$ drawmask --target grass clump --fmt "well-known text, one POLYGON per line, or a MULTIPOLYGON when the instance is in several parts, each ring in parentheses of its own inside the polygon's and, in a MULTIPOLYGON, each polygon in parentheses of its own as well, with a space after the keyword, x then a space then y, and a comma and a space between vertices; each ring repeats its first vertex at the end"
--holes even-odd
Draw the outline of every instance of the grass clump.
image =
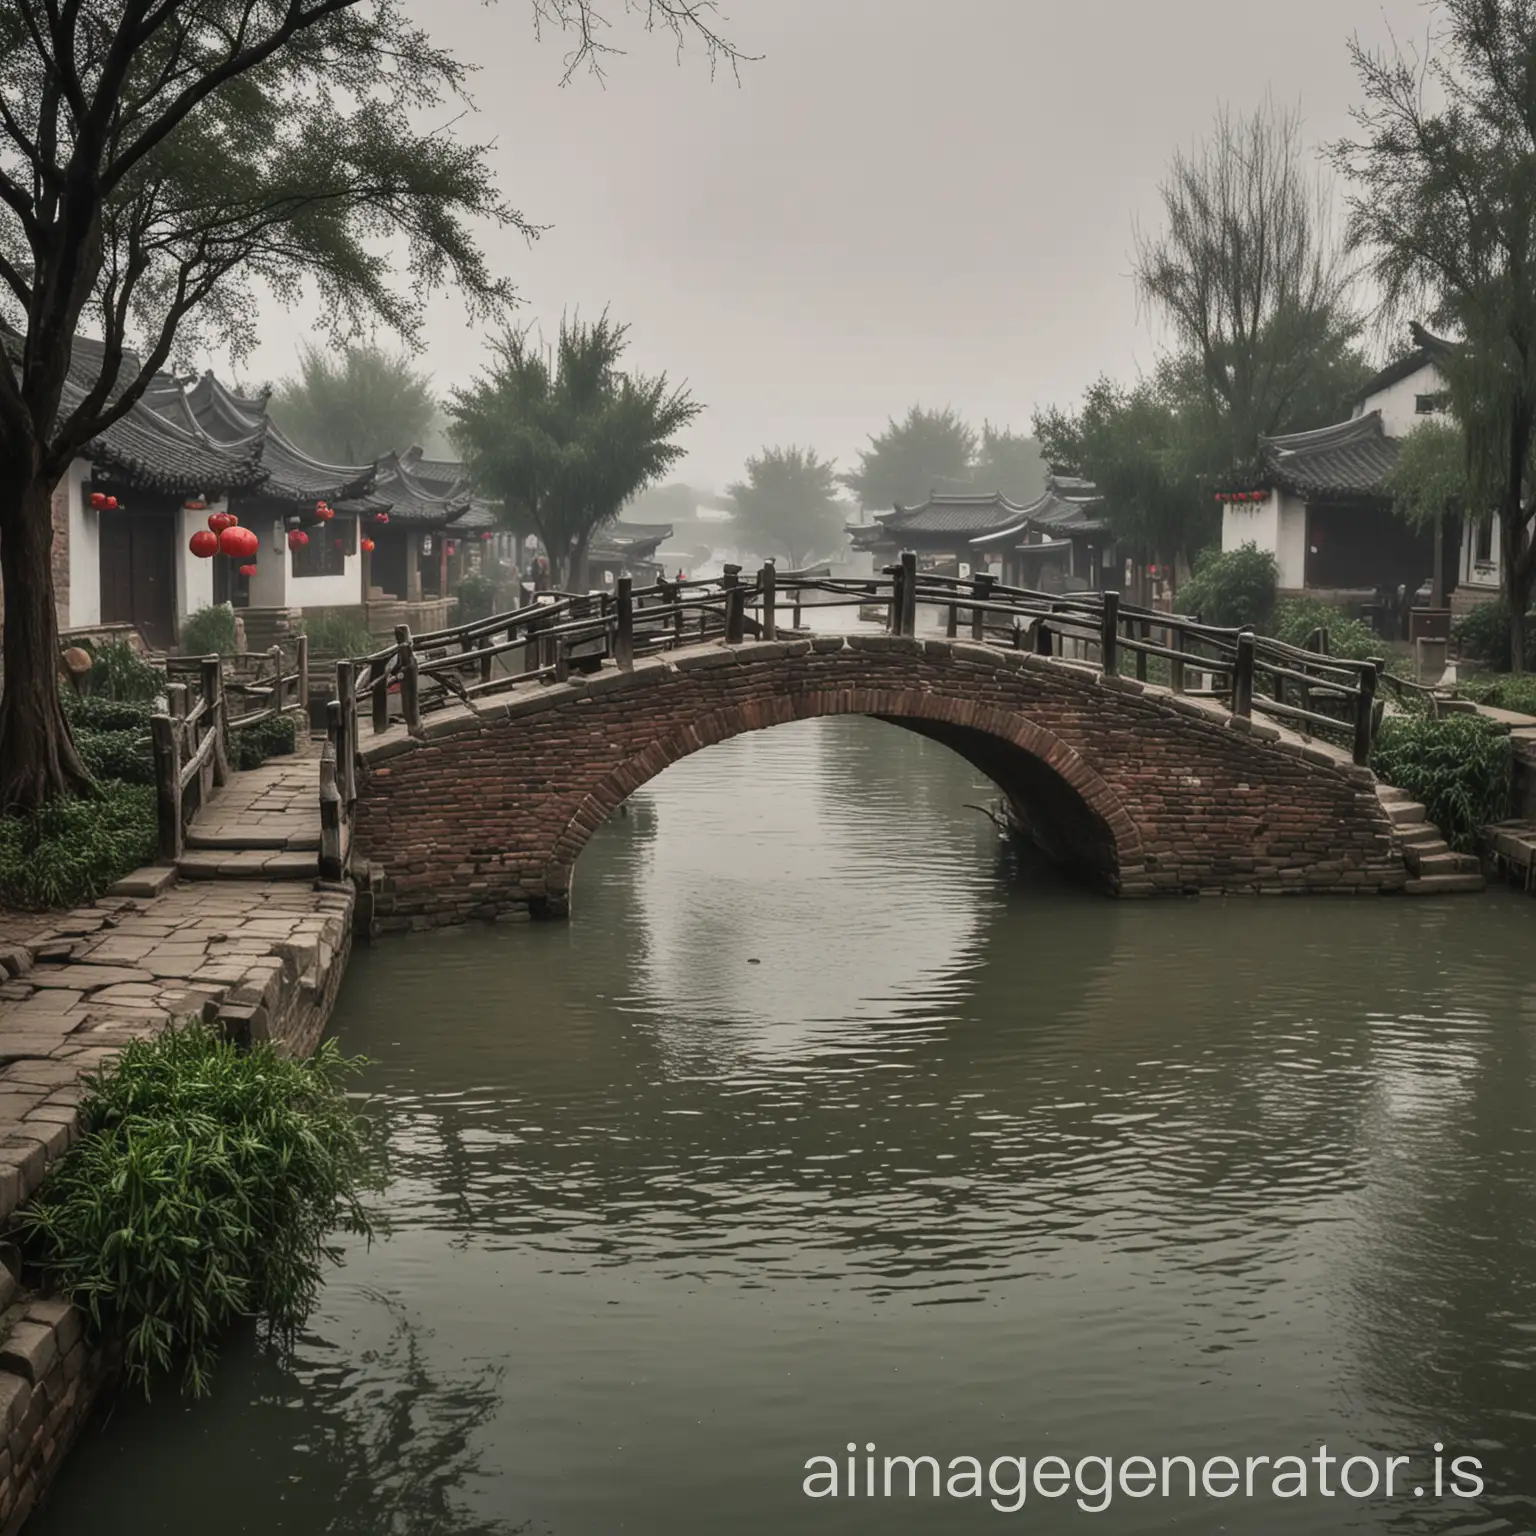
POLYGON ((379 1185, 383 1158, 374 1128, 350 1103, 343 1084, 363 1063, 343 1058, 332 1040, 307 1060, 289 1059, 267 1043, 244 1052, 201 1023, 190 1023, 129 1047, 112 1067, 87 1080, 83 1139, 54 1167, 41 1194, 18 1212, 11 1226, 30 1271, 84 1310, 95 1333, 121 1337, 127 1376, 148 1390, 156 1376, 180 1367, 183 1390, 198 1396, 208 1391, 220 1336, 239 1319, 259 1318, 279 1344, 289 1344, 314 1304, 325 1266, 340 1256, 327 1240, 336 1229, 372 1234, 361 1194, 379 1185))
POLYGON ((1494 723, 1472 714, 1451 714, 1437 720, 1417 713, 1385 718, 1374 745, 1369 765, 1381 780, 1400 789, 1425 805, 1427 815, 1453 849, 1466 853, 1477 851, 1481 826, 1506 818, 1512 786, 1512 744, 1508 733, 1494 723))
POLYGON ((378 648, 362 617, 358 612, 345 609, 321 609, 305 615, 301 628, 310 640, 311 653, 333 658, 363 657, 378 648))
POLYGON ((1536 673, 1510 673, 1491 678, 1462 679, 1457 685, 1456 693, 1477 703, 1536 716, 1536 673))
POLYGON ((232 604, 225 603, 203 607, 185 621, 182 629, 181 648, 183 654, 189 656, 233 655, 237 649, 236 618, 232 604))
POLYGON ((92 642, 88 640, 82 643, 92 656, 92 665, 86 677, 86 687, 93 698, 117 701, 148 702, 155 700, 165 689, 165 676, 126 641, 92 642))
POLYGON ((154 858, 158 847, 156 801, 153 787, 109 780, 102 782, 92 797, 64 797, 35 812, 0 817, 0 904, 26 911, 78 905, 93 899, 114 882, 154 858))
POLYGON ((271 756, 291 754, 295 750, 297 739, 297 717, 292 713, 284 713, 229 732, 229 753, 231 764, 237 771, 258 767, 271 756))

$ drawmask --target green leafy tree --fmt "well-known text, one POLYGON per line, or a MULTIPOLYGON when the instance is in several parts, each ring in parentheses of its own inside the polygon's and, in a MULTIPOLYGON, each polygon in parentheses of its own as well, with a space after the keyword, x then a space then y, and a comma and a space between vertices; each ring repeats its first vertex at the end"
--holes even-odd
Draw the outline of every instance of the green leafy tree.
POLYGON ((1472 515, 1474 488, 1469 477, 1467 440, 1460 426, 1445 422, 1424 422, 1407 435, 1399 447, 1397 459, 1387 477, 1386 487, 1398 512, 1415 527, 1434 530, 1436 560, 1433 597, 1437 603, 1444 602, 1443 531, 1447 517, 1472 515))
POLYGON ((1192 155, 1176 154, 1161 190, 1165 225, 1157 235, 1137 234, 1134 274, 1140 296, 1172 330, 1173 355, 1194 364, 1213 419, 1223 427, 1228 464, 1250 464, 1256 455, 1259 437, 1292 429, 1296 420, 1324 412, 1330 421, 1348 415, 1348 396, 1370 372, 1357 347, 1363 324, 1349 304, 1353 273, 1329 230, 1330 188, 1308 165, 1297 116, 1266 103, 1246 119, 1220 113, 1212 136, 1192 155))
POLYGON ((977 445, 977 434, 950 408, 928 411, 915 404, 900 423, 890 419, 884 432, 870 438, 870 447, 859 452, 859 467, 840 476, 841 482, 856 495, 862 508, 875 510, 922 503, 933 490, 969 490, 977 445))
POLYGON ((1219 513, 1204 487, 1205 479, 1226 467, 1226 436, 1207 401, 1195 369, 1172 360, 1163 364, 1155 375, 1128 388, 1103 377, 1088 388, 1082 406, 1073 413, 1054 408, 1035 413, 1034 430, 1050 460, 1093 481, 1105 495, 1105 516, 1120 542, 1185 569, 1219 531, 1219 513))
MULTIPOLYGON (((0 705, 0 807, 31 807, 89 783, 59 705, 50 494, 73 458, 137 400, 177 348, 226 343, 238 354, 254 342, 257 289, 264 286, 286 301, 310 289, 342 339, 376 320, 411 339, 427 294, 454 281, 477 314, 501 309, 510 288, 489 270, 472 233, 477 226, 534 232, 497 194, 481 147, 456 138, 433 109, 465 93, 466 69, 415 26, 395 0, 6 0, 0 7, 0 324, 0 557, 4 594, 4 674, 0 705), (78 393, 65 395, 73 345, 80 332, 99 337, 99 351, 76 359, 78 393)), ((576 34, 566 72, 612 51, 600 0, 532 0, 535 17, 576 34)), ((735 54, 708 26, 709 11, 690 0, 642 0, 646 21, 701 38, 712 59, 735 54)))
POLYGON ((1434 53, 1426 64, 1399 51, 1372 54, 1356 42, 1350 49, 1366 103, 1354 112, 1361 137, 1334 146, 1333 160, 1351 179, 1350 238, 1369 257, 1387 323, 1423 318, 1440 330, 1458 333, 1465 344, 1439 355, 1456 414, 1466 433, 1471 503, 1495 509, 1500 533, 1501 574, 1516 671, 1526 667, 1523 615, 1530 605, 1536 567, 1530 498, 1536 443, 1536 37, 1536 0, 1441 0, 1434 53))
POLYGON ((425 444, 439 432, 441 417, 429 376, 411 366, 411 354, 368 344, 333 350, 306 344, 300 351, 298 374, 279 383, 268 406, 273 417, 301 447, 325 462, 335 464, 367 464, 390 451, 402 452, 414 445, 425 444))
POLYGON ((791 446, 766 448, 746 463, 746 479, 728 487, 734 504, 736 525, 746 546, 762 554, 784 553, 793 568, 803 568, 816 555, 840 546, 844 508, 837 494, 833 463, 821 460, 813 450, 791 446))
POLYGON ((1016 503, 1025 504, 1036 499, 1043 492, 1046 475, 1046 465, 1038 440, 984 422, 970 474, 971 483, 979 493, 1000 492, 1016 503))
POLYGON ((533 340, 530 328, 507 332, 492 343, 493 363, 467 388, 454 391, 448 408, 455 438, 478 485, 502 502, 509 527, 532 528, 545 548, 555 586, 579 590, 586 580, 586 556, 592 537, 615 519, 626 501, 662 478, 687 452, 674 438, 703 409, 683 389, 671 387, 666 376, 630 375, 619 370, 628 330, 604 315, 597 322, 562 321, 557 345, 547 350, 533 340))

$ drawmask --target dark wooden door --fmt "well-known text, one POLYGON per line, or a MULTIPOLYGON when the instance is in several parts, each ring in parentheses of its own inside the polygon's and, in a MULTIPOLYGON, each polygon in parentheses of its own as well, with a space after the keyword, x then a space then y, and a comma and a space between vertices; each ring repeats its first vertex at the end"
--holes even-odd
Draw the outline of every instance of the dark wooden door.
POLYGON ((169 649, 175 639, 175 559, 174 522, 170 515, 106 513, 100 521, 100 577, 102 622, 134 624, 148 644, 157 649, 169 649))

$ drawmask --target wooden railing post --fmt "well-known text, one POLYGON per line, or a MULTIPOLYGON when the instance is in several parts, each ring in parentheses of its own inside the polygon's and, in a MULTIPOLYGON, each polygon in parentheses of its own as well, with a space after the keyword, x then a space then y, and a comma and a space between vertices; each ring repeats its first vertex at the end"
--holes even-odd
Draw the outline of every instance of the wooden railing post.
POLYGON ((323 880, 340 881, 343 877, 342 795, 338 786, 334 744, 328 739, 321 753, 319 795, 320 833, 319 873, 323 880))
POLYGON ((793 612, 793 627, 798 632, 802 626, 802 588, 797 584, 794 589, 793 612))
MULTIPOLYGON (((973 597, 977 602, 984 603, 990 601, 994 580, 992 573, 983 571, 977 574, 973 582, 973 597)), ((985 638, 985 626, 987 614, 979 608, 973 607, 971 611, 971 638, 979 642, 985 638)))
POLYGON ((959 606, 957 602, 952 601, 947 604, 945 638, 953 639, 957 637, 958 631, 958 616, 959 606))
POLYGON ((552 661, 554 682, 561 683, 568 681, 570 670, 570 653, 567 638, 562 635, 551 635, 549 639, 552 647, 552 661))
POLYGON ((369 663, 369 679, 371 691, 372 719, 373 734, 381 734, 387 731, 389 723, 388 682, 388 658, 374 657, 369 663))
POLYGON ((1355 764, 1363 766, 1368 764, 1373 742, 1374 716, 1378 673, 1384 663, 1377 661, 1372 668, 1361 670, 1354 725, 1353 760, 1355 764))
POLYGON ((759 576, 761 599, 760 622, 760 638, 771 641, 776 639, 776 568, 771 561, 762 566, 759 576))
POLYGON ((1255 666, 1255 636, 1252 630, 1245 629, 1238 634, 1236 644, 1236 656, 1232 667, 1231 682, 1232 698, 1231 711, 1233 715, 1244 718, 1251 717, 1255 666))
POLYGON ((899 563, 895 566, 890 568, 891 590, 887 613, 886 632, 893 635, 899 634, 904 603, 903 599, 904 567, 899 563))
MULTIPOLYGON (((1146 683, 1148 675, 1148 654, 1144 651, 1138 650, 1135 655, 1135 676, 1138 681, 1146 683)), ((1151 627, 1149 622, 1142 620, 1138 627, 1138 637, 1142 643, 1150 643, 1151 627)))
POLYGON ((297 655, 297 704, 307 723, 309 707, 309 637, 301 632, 296 639, 297 655))
POLYGON ((269 698, 271 711, 274 715, 282 713, 284 686, 283 679, 283 660, 281 646, 275 643, 266 653, 273 667, 272 688, 269 698))
POLYGON ((1043 616, 1035 623, 1034 636, 1035 640, 1034 651, 1037 655, 1048 657, 1054 655, 1054 646, 1053 635, 1049 624, 1043 616))
POLYGON ((1177 695, 1183 693, 1185 688, 1185 664, 1183 654, 1185 639, 1183 630, 1170 625, 1164 631, 1167 647, 1180 653, 1169 660, 1169 684, 1171 693, 1177 695))
POLYGON ((338 783, 345 805, 351 805, 356 800, 356 702, 354 668, 351 660, 339 660, 336 664, 336 680, 337 702, 340 706, 340 733, 337 743, 337 763, 338 783))
POLYGON ((1118 650, 1119 640, 1119 593, 1105 590, 1101 595, 1102 608, 1100 641, 1102 670, 1107 675, 1118 674, 1119 662, 1118 650))
POLYGON ((170 714, 157 714, 151 718, 151 732, 155 766, 157 798, 158 854, 161 862, 176 862, 183 852, 182 813, 179 742, 176 722, 170 714))
POLYGON ((906 636, 915 636, 917 597, 917 556, 913 550, 902 551, 900 559, 902 574, 900 625, 899 634, 906 636))
POLYGON ((492 635, 487 634, 479 637, 477 641, 477 649, 488 654, 482 655, 480 665, 480 682, 487 685, 493 678, 495 657, 489 653, 494 642, 492 635))
POLYGON ((618 578, 616 584, 616 610, 614 656, 619 666, 628 668, 633 665, 634 653, 633 636, 634 604, 632 592, 632 577, 625 575, 618 578))
POLYGON ((223 685, 222 663, 219 656, 202 658, 200 666, 202 693, 208 708, 207 726, 215 733, 212 754, 213 786, 220 787, 228 783, 230 772, 228 749, 226 703, 223 685))
POLYGON ((745 607, 746 589, 734 582, 726 588, 726 611, 724 640, 728 644, 741 644, 744 638, 745 626, 745 607))
POLYGON ((418 665, 409 626, 402 624, 395 627, 398 667, 400 682, 402 712, 408 732, 413 735, 419 734, 421 725, 419 701, 419 678, 418 665))

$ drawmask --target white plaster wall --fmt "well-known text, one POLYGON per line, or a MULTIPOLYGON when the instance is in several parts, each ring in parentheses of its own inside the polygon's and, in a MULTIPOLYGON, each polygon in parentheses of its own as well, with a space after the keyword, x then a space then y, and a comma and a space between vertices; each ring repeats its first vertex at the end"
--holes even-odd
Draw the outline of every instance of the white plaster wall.
POLYGON ((1223 553, 1230 553, 1248 544, 1279 557, 1279 542, 1280 534, 1276 498, 1272 493, 1265 501, 1256 503, 1228 503, 1223 507, 1221 548, 1223 553))
POLYGON ((1437 393, 1446 389, 1444 377, 1432 363, 1426 363, 1423 367, 1392 385, 1365 398, 1357 404, 1354 415, 1358 416, 1376 410, 1381 411, 1385 435, 1400 438, 1424 421, 1444 418, 1417 414, 1415 407, 1416 396, 1437 393))
MULTIPOLYGON (((342 575, 321 577, 299 577, 292 574, 290 558, 288 581, 288 604, 297 608, 358 605, 365 600, 362 584, 362 555, 359 551, 362 534, 360 528, 353 539, 354 554, 346 555, 342 575)), ((337 536, 334 523, 309 530, 311 540, 332 539, 337 536)))
POLYGON ((1275 492, 1270 499, 1278 503, 1276 557, 1278 568, 1278 585, 1281 589, 1298 590, 1303 589, 1305 578, 1307 509, 1304 501, 1296 496, 1275 492))
POLYGON ((180 509, 176 518, 176 573, 178 630, 183 620, 213 603, 213 560, 196 557, 189 548, 190 537, 197 531, 208 529, 207 519, 213 512, 227 509, 227 500, 210 500, 203 510, 180 509))
POLYGON ((249 604, 254 607, 285 607, 289 605, 289 576, 291 558, 286 541, 286 529, 280 519, 265 516, 247 525, 260 537, 261 545, 256 561, 257 575, 251 579, 249 587, 249 604))
POLYGON ((69 600, 68 623, 71 629, 94 626, 101 622, 100 582, 100 514, 89 507, 85 485, 92 468, 89 462, 77 459, 69 466, 65 476, 68 516, 69 600))

